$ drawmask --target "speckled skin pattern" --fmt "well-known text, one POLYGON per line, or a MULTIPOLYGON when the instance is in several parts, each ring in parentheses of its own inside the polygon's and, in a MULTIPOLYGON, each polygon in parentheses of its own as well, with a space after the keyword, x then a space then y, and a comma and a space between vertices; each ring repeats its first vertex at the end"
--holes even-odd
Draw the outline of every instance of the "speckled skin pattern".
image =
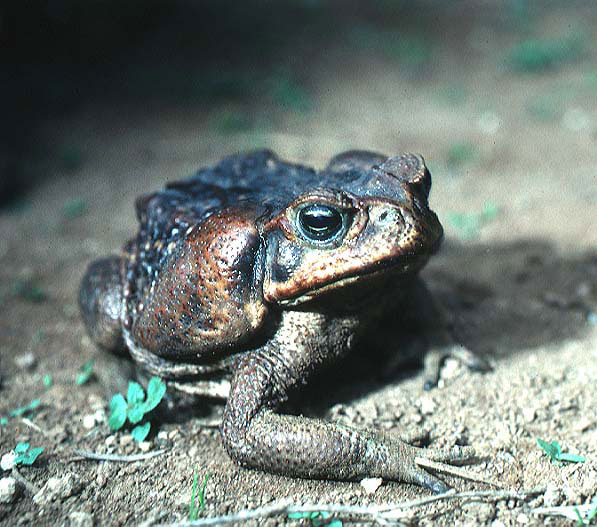
POLYGON ((404 304, 421 285, 416 275, 442 241, 442 227, 427 203, 432 180, 421 156, 409 154, 389 158, 375 153, 356 151, 336 155, 322 172, 282 161, 269 151, 228 157, 214 167, 200 170, 192 178, 169 184, 161 191, 137 199, 138 235, 126 244, 122 255, 101 259, 90 266, 80 288, 80 306, 89 334, 100 345, 111 350, 125 345, 144 371, 161 376, 176 388, 203 395, 228 395, 220 432, 228 454, 242 465, 291 476, 331 479, 377 477, 415 483, 442 493, 447 485, 415 464, 415 455, 446 462, 470 457, 470 449, 456 447, 450 452, 416 448, 387 433, 279 413, 290 392, 306 383, 315 370, 346 353, 384 313, 405 309, 404 304))

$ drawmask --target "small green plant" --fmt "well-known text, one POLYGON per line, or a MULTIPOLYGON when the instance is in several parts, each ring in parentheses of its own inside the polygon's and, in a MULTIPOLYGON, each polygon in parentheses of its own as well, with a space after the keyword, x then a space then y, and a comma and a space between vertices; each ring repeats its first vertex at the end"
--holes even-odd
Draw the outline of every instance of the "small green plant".
POLYGON ((330 520, 330 513, 323 511, 314 511, 312 512, 299 512, 289 513, 288 516, 289 519, 294 519, 298 520, 303 519, 310 519, 312 527, 342 527, 343 525, 342 521, 338 519, 334 519, 330 520))
POLYGON ((14 449, 16 456, 14 459, 14 465, 25 465, 29 466, 33 464, 40 454, 43 452, 44 448, 42 447, 30 448, 30 443, 26 442, 18 443, 14 449))
POLYGON ((64 169, 70 171, 74 171, 78 169, 82 166, 84 158, 83 151, 78 146, 74 145, 64 145, 58 153, 58 158, 61 164, 64 169))
POLYGON ((584 519, 579 509, 575 506, 574 510, 578 518, 577 527, 585 527, 591 524, 591 523, 597 516, 597 501, 593 500, 594 507, 588 513, 584 519))
MULTIPOLYGON (((22 407, 19 407, 10 411, 8 415, 11 417, 18 417, 23 416, 32 412, 41 404, 41 399, 35 399, 28 404, 22 407)), ((8 418, 3 416, 4 417, 0 417, 0 425, 4 426, 8 424, 8 418)))
POLYGON ((63 205, 62 214, 65 219, 70 220, 80 217, 87 213, 88 209, 87 203, 81 198, 75 198, 68 201, 63 205))
POLYGON ((561 98, 554 95, 544 95, 530 100, 526 105, 526 111, 531 117, 537 121, 544 122, 554 121, 559 118, 563 111, 562 109, 563 105, 561 98))
POLYGON ((219 133, 226 135, 232 135, 238 133, 245 132, 251 129, 253 124, 250 116, 245 112, 240 110, 224 109, 215 114, 210 120, 210 125, 219 133))
POLYGON ((537 438, 537 443, 541 449, 545 452, 552 462, 561 462, 582 463, 586 461, 585 456, 567 453, 562 452, 560 444, 554 440, 549 443, 541 439, 537 438))
POLYGON ((209 473, 206 474, 200 488, 198 488, 198 471, 199 470, 195 469, 192 487, 192 491, 191 498, 189 506, 189 520, 192 521, 196 520, 201 512, 203 512, 205 508, 205 491, 209 476, 209 473), (198 507, 195 501, 197 497, 199 504, 198 507))
POLYGON ((446 157, 446 162, 449 167, 458 167, 466 163, 473 161, 478 155, 478 149, 474 144, 465 142, 459 142, 451 145, 448 150, 446 157))
POLYGON ((25 406, 14 409, 9 412, 9 416, 14 417, 18 417, 26 414, 31 412, 38 407, 41 403, 41 399, 35 399, 25 406))
POLYGON ((586 47, 586 38, 580 33, 576 33, 557 39, 527 39, 511 49, 508 59, 509 63, 514 70, 529 73, 537 73, 558 67, 568 62, 572 62, 580 57, 586 47))
POLYGON ((279 72, 273 75, 265 81, 266 87, 271 97, 276 104, 285 109, 301 113, 307 113, 312 110, 314 106, 314 102, 309 92, 290 75, 286 72, 279 72))
POLYGON ((13 294, 16 296, 28 301, 35 303, 40 303, 45 301, 48 297, 46 292, 30 280, 18 279, 13 283, 13 294))
POLYGON ((454 107, 463 105, 466 101, 468 96, 468 93, 464 85, 458 83, 444 86, 438 92, 438 98, 443 102, 449 105, 454 107))
POLYGON ((474 239, 478 238, 482 227, 488 223, 495 220, 499 213, 499 207, 495 204, 488 201, 480 212, 468 213, 463 213, 449 212, 447 215, 447 220, 451 226, 455 228, 462 239, 474 239))
POLYGON ((87 383, 94 374, 94 363, 92 359, 86 362, 79 368, 78 373, 75 378, 75 385, 81 385, 87 383))
POLYGON ((349 37, 353 44, 357 46, 359 50, 366 50, 377 55, 381 54, 392 60, 400 62, 405 68, 420 68, 431 61, 433 54, 433 44, 427 33, 415 30, 408 32, 397 32, 393 30, 386 30, 366 23, 356 27, 349 33, 349 37))
POLYGON ((127 419, 132 425, 136 425, 131 432, 132 437, 138 442, 143 441, 147 436, 150 430, 150 422, 140 423, 145 415, 155 409, 161 401, 166 391, 166 385, 159 377, 152 377, 149 382, 147 388, 147 398, 143 389, 139 383, 132 381, 129 382, 126 401, 123 395, 119 393, 114 395, 110 402, 110 406, 109 425, 112 430, 118 430, 123 427, 127 419))
POLYGON ((52 386, 53 384, 53 378, 51 374, 46 374, 45 376, 44 374, 43 381, 44 387, 48 388, 52 386))

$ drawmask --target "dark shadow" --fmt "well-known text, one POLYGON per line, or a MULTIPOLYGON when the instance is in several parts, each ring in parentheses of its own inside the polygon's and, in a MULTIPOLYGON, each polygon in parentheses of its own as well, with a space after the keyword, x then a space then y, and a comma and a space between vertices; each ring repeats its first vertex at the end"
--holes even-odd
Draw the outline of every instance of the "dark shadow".
MULTIPOLYGON (((226 101, 242 101, 263 114, 278 106, 301 111, 313 107, 308 84, 317 68, 328 72, 331 65, 346 62, 344 68, 352 70, 359 58, 384 57, 396 62, 406 76, 428 78, 434 52, 449 41, 457 47, 465 37, 464 26, 474 25, 479 17, 497 22, 505 18, 498 13, 514 11, 472 6, 469 2, 441 3, 425 1, 368 2, 333 0, 288 0, 276 2, 238 2, 234 0, 170 1, 149 0, 78 2, 74 0, 4 2, 0 10, 0 174, 0 206, 12 202, 37 180, 58 172, 76 174, 86 155, 74 146, 56 144, 54 139, 59 120, 95 105, 128 112, 135 109, 149 113, 167 111, 167 107, 196 105, 207 108, 226 101), (43 130, 48 122, 52 122, 54 130, 43 130)), ((233 118, 219 124, 229 128, 253 124, 233 118)))
MULTIPOLYGON (((448 243, 422 274, 433 294, 454 318, 455 331, 461 343, 494 364, 511 355, 541 348, 547 355, 551 345, 579 338, 590 329, 588 314, 597 311, 597 251, 574 254, 560 253, 549 242, 540 240, 522 240, 502 245, 448 243)), ((348 402, 402 378, 420 376, 422 389, 421 362, 425 341, 412 335, 388 331, 386 349, 373 349, 364 341, 347 357, 318 374, 292 402, 292 409, 322 414, 336 403, 348 402), (401 362, 395 358, 405 350, 407 357, 401 362)))

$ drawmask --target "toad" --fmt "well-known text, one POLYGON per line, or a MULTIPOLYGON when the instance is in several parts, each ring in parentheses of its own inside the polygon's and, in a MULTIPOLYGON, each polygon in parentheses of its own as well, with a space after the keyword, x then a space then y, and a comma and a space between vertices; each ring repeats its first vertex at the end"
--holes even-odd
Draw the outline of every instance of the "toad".
MULTIPOLYGON (((449 450, 417 448, 382 430, 357 428, 313 418, 284 414, 282 408, 289 395, 309 381, 312 374, 368 339, 380 322, 397 331, 400 314, 407 313, 425 327, 435 352, 429 371, 437 371, 438 358, 449 349, 467 355, 449 337, 418 274, 441 243, 443 230, 435 213, 427 205, 432 180, 422 157, 411 154, 389 157, 359 150, 336 155, 322 171, 282 161, 268 150, 226 158, 211 168, 202 169, 189 179, 170 183, 162 190, 136 199, 138 234, 125 245, 122 254, 101 259, 90 265, 81 284, 79 300, 82 316, 91 338, 101 347, 111 350, 126 348, 144 372, 161 376, 173 388, 198 395, 227 397, 220 434, 228 454, 241 465, 295 477, 343 480, 376 477, 418 484, 439 493, 448 490, 445 483, 415 463, 415 457, 452 462, 471 457, 471 447, 454 447, 449 450)), ((432 373, 427 384, 436 382, 438 373, 432 373)), ((470 355, 469 366, 480 366, 470 355)))

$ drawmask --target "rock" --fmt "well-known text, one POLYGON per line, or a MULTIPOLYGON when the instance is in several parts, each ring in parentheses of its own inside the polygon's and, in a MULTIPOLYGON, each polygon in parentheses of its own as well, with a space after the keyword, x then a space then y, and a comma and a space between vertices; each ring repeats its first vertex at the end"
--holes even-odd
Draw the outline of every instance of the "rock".
POLYGON ((95 427, 96 423, 95 415, 93 414, 88 414, 83 417, 82 423, 84 428, 89 430, 95 427))
POLYGON ((17 455, 14 451, 11 451, 5 454, 4 454, 0 460, 0 468, 5 471, 11 470, 16 465, 15 462, 17 455))
POLYGON ((90 513, 78 511, 70 513, 69 517, 70 527, 93 527, 93 517, 90 513))
POLYGON ((5 477, 0 479, 0 503, 8 504, 13 502, 16 498, 18 494, 18 490, 17 483, 15 479, 11 477, 5 477))
POLYGON ((50 478, 38 493, 34 495, 33 500, 36 504, 41 505, 49 504, 54 501, 61 501, 80 492, 83 486, 79 477, 75 474, 71 472, 68 472, 60 477, 54 477, 50 478))
POLYGON ((495 518, 496 512, 495 504, 491 503, 473 502, 469 503, 462 504, 462 512, 471 520, 473 525, 487 525, 495 518))
POLYGON ((425 396, 419 400, 420 406, 420 410, 423 415, 431 415, 435 412, 436 406, 435 401, 431 397, 425 396))
POLYGON ((28 370, 33 369, 36 364, 37 360, 36 356, 31 352, 26 353, 22 354, 15 357, 14 361, 17 367, 21 369, 25 369, 28 370))
POLYGON ((381 486, 383 482, 382 478, 365 478, 360 481, 361 486, 365 489, 366 494, 371 494, 375 493, 377 489, 381 486))
POLYGON ((553 507, 557 506, 561 504, 563 500, 563 493, 558 485, 554 482, 549 482, 546 487, 545 492, 543 496, 543 504, 547 507, 553 507))
POLYGON ((527 407, 523 407, 522 412, 523 418, 526 423, 530 423, 534 421, 536 417, 536 410, 535 408, 527 407))

